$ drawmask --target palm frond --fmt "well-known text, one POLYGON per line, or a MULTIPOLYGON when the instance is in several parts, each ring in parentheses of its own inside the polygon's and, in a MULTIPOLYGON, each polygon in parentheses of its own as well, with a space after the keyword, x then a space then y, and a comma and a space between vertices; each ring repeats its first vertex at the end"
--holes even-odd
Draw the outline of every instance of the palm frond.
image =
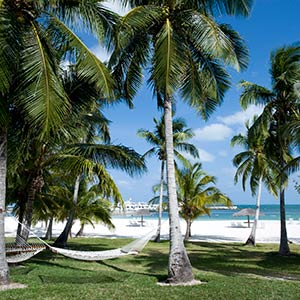
POLYGON ((53 37, 55 41, 56 45, 60 45, 62 48, 68 45, 69 49, 75 52, 76 56, 76 66, 79 77, 81 77, 85 80, 94 84, 97 88, 99 93, 103 98, 112 99, 115 97, 114 93, 116 86, 114 80, 105 64, 100 61, 78 37, 78 36, 71 31, 66 25, 57 18, 51 15, 50 19, 49 32, 53 37))
POLYGON ((58 67, 56 59, 56 55, 52 52, 48 38, 37 23, 31 21, 31 28, 27 32, 23 38, 23 42, 25 46, 22 56, 21 67, 21 72, 19 80, 20 84, 15 96, 15 100, 26 112, 29 122, 38 128, 43 135, 52 131, 57 131, 60 127, 66 115, 69 105, 68 97, 65 93, 60 79, 57 72, 58 67))
POLYGON ((240 97, 240 102, 241 106, 245 109, 250 105, 252 104, 259 105, 264 105, 270 102, 274 97, 275 96, 273 92, 269 90, 262 86, 257 85, 250 82, 244 81, 240 81, 240 85, 243 89, 243 91, 240 97))

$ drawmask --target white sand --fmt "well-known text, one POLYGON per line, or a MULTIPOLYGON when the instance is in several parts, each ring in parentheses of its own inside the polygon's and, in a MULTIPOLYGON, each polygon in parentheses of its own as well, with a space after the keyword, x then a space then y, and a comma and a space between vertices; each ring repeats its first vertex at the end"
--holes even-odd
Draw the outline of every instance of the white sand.
MULTIPOLYGON (((195 241, 224 242, 245 242, 249 235, 251 228, 247 228, 247 224, 242 221, 232 220, 227 221, 194 221, 192 225, 192 236, 190 240, 195 241)), ((113 222, 116 228, 114 230, 110 230, 106 227, 100 224, 95 224, 95 229, 90 225, 86 225, 84 231, 84 236, 91 237, 122 238, 128 237, 133 238, 139 237, 147 233, 156 228, 157 224, 156 220, 147 221, 143 227, 132 223, 132 219, 126 218, 113 218, 113 222)), ((264 221, 259 221, 259 225, 257 231, 257 243, 279 243, 280 237, 280 221, 264 221)), ((287 221, 287 230, 289 240, 296 244, 300 244, 300 220, 287 221)), ((5 228, 6 236, 14 236, 17 228, 17 223, 13 217, 5 217, 5 228)), ((41 237, 44 236, 46 231, 45 224, 40 222, 32 229, 35 234, 41 237)), ((168 239, 169 225, 167 220, 162 225, 161 235, 163 239, 168 239)), ((64 223, 55 223, 53 229, 53 235, 58 236, 64 227, 64 223)), ((73 226, 72 233, 75 234, 79 229, 79 223, 77 220, 73 226)), ((181 226, 182 235, 185 233, 185 223, 182 219, 181 226)))

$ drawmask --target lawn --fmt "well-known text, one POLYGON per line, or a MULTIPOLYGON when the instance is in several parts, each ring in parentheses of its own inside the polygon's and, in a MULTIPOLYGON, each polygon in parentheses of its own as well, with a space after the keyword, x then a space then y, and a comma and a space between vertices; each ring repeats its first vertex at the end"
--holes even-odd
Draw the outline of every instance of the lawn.
MULTIPOLYGON (((41 299, 45 300, 52 299, 64 300, 69 299, 91 300, 96 299, 161 299, 230 299, 237 299, 241 300, 252 299, 300 299, 300 245, 290 245, 293 253, 290 257, 280 257, 277 253, 278 245, 261 244, 255 248, 247 247, 234 243, 222 244, 193 242, 186 245, 194 270, 195 278, 202 281, 203 285, 191 286, 158 286, 157 282, 164 280, 167 274, 168 252, 168 242, 156 243, 150 242, 141 254, 137 256, 130 256, 99 262, 87 262, 72 260, 45 250, 35 257, 21 265, 11 268, 11 280, 28 285, 26 289, 11 290, 0 293, 0 299, 23 299, 41 299)), ((84 250, 105 250, 119 247, 129 242, 127 239, 92 239, 82 238, 69 241, 69 248, 84 250)))

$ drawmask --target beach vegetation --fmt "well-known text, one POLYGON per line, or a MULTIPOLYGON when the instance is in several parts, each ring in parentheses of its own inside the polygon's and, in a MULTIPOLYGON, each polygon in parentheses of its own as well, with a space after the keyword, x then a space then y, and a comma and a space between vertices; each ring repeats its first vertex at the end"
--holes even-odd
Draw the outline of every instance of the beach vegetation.
POLYGON ((166 159, 170 230, 170 246, 167 282, 179 283, 190 282, 194 278, 191 265, 183 243, 180 230, 176 186, 173 145, 172 114, 176 101, 176 97, 179 96, 205 119, 209 116, 222 101, 225 92, 230 86, 229 74, 225 71, 225 65, 229 65, 239 70, 244 69, 248 62, 248 53, 243 39, 228 24, 219 24, 213 16, 230 15, 249 16, 253 1, 210 1, 206 2, 200 1, 146 1, 123 0, 119 2, 125 5, 129 4, 132 8, 120 21, 117 36, 118 40, 110 61, 110 65, 124 97, 132 100, 143 81, 143 70, 149 66, 149 83, 157 100, 159 107, 163 108, 164 112, 166 147, 166 159))
MULTIPOLYGON (((276 197, 277 195, 276 175, 272 170, 272 165, 268 158, 266 147, 267 141, 269 134, 262 129, 255 132, 256 135, 250 135, 250 121, 247 121, 245 125, 246 129, 246 133, 244 135, 238 134, 231 139, 231 146, 239 146, 243 148, 243 151, 235 155, 233 159, 233 164, 237 168, 234 179, 235 184, 241 178, 243 190, 245 190, 248 179, 252 195, 256 195, 256 201, 255 216, 251 232, 245 244, 256 246, 256 232, 260 211, 262 184, 264 183, 268 190, 276 197)), ((255 122, 257 117, 252 121, 255 122)))
MULTIPOLYGON (((154 145, 142 156, 146 157, 150 157, 154 155, 158 157, 161 162, 160 180, 159 193, 159 207, 158 211, 159 217, 157 234, 155 238, 156 243, 160 241, 161 222, 162 218, 163 204, 163 196, 165 181, 165 173, 166 151, 166 144, 164 124, 164 118, 163 116, 158 120, 154 118, 155 128, 153 132, 143 129, 139 129, 137 133, 140 137, 144 138, 149 144, 154 145)), ((193 144, 187 143, 187 140, 192 138, 194 134, 190 128, 186 128, 186 122, 181 118, 173 118, 172 122, 173 130, 173 138, 174 154, 175 158, 181 162, 181 163, 186 164, 187 160, 181 152, 185 152, 195 158, 199 158, 198 150, 193 144)))
POLYGON ((191 226, 193 221, 201 215, 210 215, 211 210, 213 205, 218 204, 222 204, 228 207, 232 205, 231 200, 216 187, 216 178, 207 174, 203 169, 201 163, 189 163, 184 167, 176 170, 177 194, 179 205, 179 214, 186 222, 186 231, 184 240, 188 241, 191 236, 191 226))
POLYGON ((272 167, 273 171, 277 173, 278 189, 280 204, 280 210, 281 232, 279 253, 284 256, 290 255, 290 251, 286 226, 285 201, 285 191, 288 183, 289 175, 287 171, 288 164, 293 160, 292 152, 293 140, 293 135, 286 135, 286 127, 292 122, 297 120, 300 108, 299 95, 297 88, 299 84, 300 72, 300 49, 299 45, 292 45, 278 48, 271 53, 270 62, 271 89, 249 82, 245 81, 241 83, 243 90, 240 99, 241 104, 243 108, 247 108, 250 104, 265 105, 262 113, 253 124, 250 130, 250 134, 255 141, 256 132, 263 130, 269 135, 266 146, 268 158, 272 167))
MULTIPOLYGON (((1 104, 0 113, 1 134, 0 141, 0 194, 0 284, 6 284, 9 280, 5 258, 4 225, 5 200, 6 196, 7 150, 9 146, 8 133, 11 129, 12 134, 17 134, 14 121, 17 116, 23 133, 29 138, 34 138, 23 145, 34 145, 32 150, 29 146, 27 154, 33 154, 38 145, 42 146, 48 143, 64 125, 69 116, 71 104, 63 84, 63 66, 70 63, 76 66, 80 78, 94 85, 100 98, 111 99, 115 97, 115 82, 108 69, 88 48, 72 30, 76 29, 95 34, 103 45, 107 45, 108 37, 111 33, 113 25, 116 21, 116 15, 97 2, 89 0, 89 5, 80 1, 49 1, 5 0, 0 2, 0 62, 1 66, 0 79, 1 104)), ((34 197, 43 183, 39 172, 36 176, 27 178, 31 187, 29 197, 34 197)), ((23 146, 22 142, 17 148, 23 146)))

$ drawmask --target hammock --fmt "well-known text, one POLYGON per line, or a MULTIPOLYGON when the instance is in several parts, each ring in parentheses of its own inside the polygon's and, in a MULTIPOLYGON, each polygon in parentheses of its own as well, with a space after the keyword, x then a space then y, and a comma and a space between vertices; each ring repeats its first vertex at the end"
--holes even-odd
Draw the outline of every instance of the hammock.
POLYGON ((19 263, 27 260, 34 256, 45 249, 45 247, 37 249, 33 250, 35 251, 30 251, 27 249, 23 249, 20 251, 16 253, 7 255, 6 256, 7 263, 12 264, 19 263))
MULTIPOLYGON (((29 244, 23 240, 21 241, 21 245, 11 244, 6 244, 7 262, 10 263, 16 263, 24 261, 32 257, 45 249, 46 247, 55 253, 63 255, 67 257, 79 260, 90 261, 94 261, 117 258, 128 255, 136 255, 143 250, 143 249, 155 233, 156 229, 152 230, 147 234, 120 248, 110 250, 98 251, 81 251, 66 249, 59 248, 51 246, 40 238, 27 228, 26 229, 28 230, 38 239, 44 244, 29 244)), ((21 222, 20 224, 25 227, 21 222)))
POLYGON ((23 239, 19 236, 16 240, 19 242, 11 243, 7 243, 5 248, 6 252, 6 259, 8 263, 12 264, 22 262, 27 260, 45 249, 47 247, 43 244, 34 244, 28 243, 23 239))
POLYGON ((122 256, 131 255, 136 255, 143 250, 143 249, 152 237, 157 230, 152 230, 152 231, 138 239, 137 239, 121 248, 109 250, 99 251, 80 251, 65 249, 54 247, 47 245, 52 252, 60 254, 73 259, 88 261, 94 261, 110 259, 117 258, 122 256))

